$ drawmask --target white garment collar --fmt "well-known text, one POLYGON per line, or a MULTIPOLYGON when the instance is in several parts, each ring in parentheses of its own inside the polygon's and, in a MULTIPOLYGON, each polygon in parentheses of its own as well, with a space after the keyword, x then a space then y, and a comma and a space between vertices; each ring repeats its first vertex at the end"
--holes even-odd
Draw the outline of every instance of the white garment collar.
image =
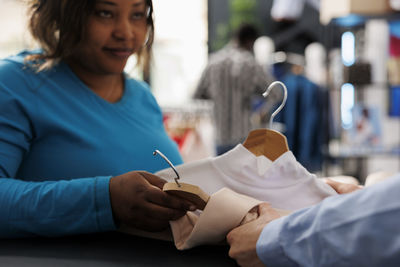
POLYGON ((242 183, 260 185, 259 181, 250 181, 256 179, 264 179, 262 185, 269 182, 265 180, 270 180, 269 187, 278 187, 287 186, 291 184, 297 183, 300 177, 306 178, 311 176, 315 177, 315 175, 310 174, 300 163, 299 164, 291 151, 287 151, 274 161, 270 160, 264 156, 256 156, 251 152, 245 148, 242 144, 239 144, 231 150, 215 158, 212 164, 227 176, 234 177, 242 176, 243 180, 242 183), (287 179, 281 179, 281 177, 286 175, 287 179))
POLYGON ((219 168, 225 173, 233 172, 237 173, 237 169, 242 169, 248 167, 252 169, 257 171, 258 176, 263 176, 268 169, 273 163, 272 161, 263 155, 259 156, 256 156, 251 152, 245 148, 242 144, 238 144, 237 146, 223 154, 215 158, 215 162, 219 168))

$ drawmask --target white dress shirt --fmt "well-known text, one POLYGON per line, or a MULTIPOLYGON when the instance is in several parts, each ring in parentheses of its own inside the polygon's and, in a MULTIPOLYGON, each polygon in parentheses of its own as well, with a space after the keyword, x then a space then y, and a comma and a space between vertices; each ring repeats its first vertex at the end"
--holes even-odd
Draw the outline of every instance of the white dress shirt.
MULTIPOLYGON (((275 208, 294 211, 318 203, 325 198, 337 194, 332 188, 313 174, 309 173, 296 159, 291 151, 286 152, 273 162, 264 156, 256 156, 246 149, 242 144, 238 144, 235 148, 218 157, 208 158, 175 167, 180 176, 180 182, 197 185, 204 191, 210 195, 223 188, 228 188, 240 194, 246 195, 261 201, 269 202, 271 206, 275 208)), ((176 176, 172 169, 169 168, 158 172, 155 174, 171 182, 176 176)))
MULTIPOLYGON (((243 145, 239 144, 233 149, 220 156, 201 160, 177 166, 176 169, 180 176, 180 181, 198 186, 211 196, 203 212, 189 212, 178 220, 170 222, 171 229, 176 247, 181 250, 204 244, 214 244, 223 242, 227 233, 242 223, 250 221, 258 217, 256 206, 264 201, 270 203, 272 207, 278 209, 282 216, 291 212, 318 203, 325 198, 337 194, 330 186, 309 172, 298 162, 290 151, 286 152, 273 162, 264 156, 256 156, 246 149, 243 145)), ((176 175, 170 167, 155 174, 172 182, 176 175)))

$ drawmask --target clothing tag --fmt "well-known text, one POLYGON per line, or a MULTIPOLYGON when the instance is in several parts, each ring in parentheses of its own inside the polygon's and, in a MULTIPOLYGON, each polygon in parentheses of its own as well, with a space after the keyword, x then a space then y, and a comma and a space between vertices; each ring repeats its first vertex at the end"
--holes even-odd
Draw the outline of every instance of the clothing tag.
POLYGON ((259 176, 263 176, 268 169, 272 164, 272 161, 267 158, 268 157, 262 156, 258 156, 257 158, 256 156, 257 164, 257 171, 259 176))

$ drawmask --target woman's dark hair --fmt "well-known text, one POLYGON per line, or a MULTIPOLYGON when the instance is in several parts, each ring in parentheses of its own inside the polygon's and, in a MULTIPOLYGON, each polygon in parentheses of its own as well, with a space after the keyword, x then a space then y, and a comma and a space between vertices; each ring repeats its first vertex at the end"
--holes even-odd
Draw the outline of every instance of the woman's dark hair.
MULTIPOLYGON (((43 54, 38 54, 32 55, 27 58, 28 61, 41 62, 39 70, 45 69, 50 67, 60 60, 71 56, 75 49, 83 39, 88 19, 94 10, 96 0, 30 0, 30 15, 29 28, 33 37, 40 45, 43 50, 43 54)), ((143 64, 143 69, 148 69, 151 55, 151 49, 154 38, 153 7, 152 0, 146 0, 146 4, 149 9, 147 21, 148 29, 148 38, 144 47, 138 53, 138 64, 143 64)))

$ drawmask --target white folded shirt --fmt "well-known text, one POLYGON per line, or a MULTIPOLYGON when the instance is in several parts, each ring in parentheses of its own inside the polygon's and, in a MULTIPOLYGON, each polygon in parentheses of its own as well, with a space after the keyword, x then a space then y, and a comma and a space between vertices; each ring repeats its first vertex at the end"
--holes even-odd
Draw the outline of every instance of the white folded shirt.
MULTIPOLYGON (((228 188, 238 193, 249 196, 258 200, 268 202, 275 208, 294 211, 320 202, 324 198, 337 194, 332 188, 315 175, 308 172, 296 159, 291 151, 286 152, 273 162, 264 156, 256 156, 246 149, 242 144, 238 144, 236 147, 222 155, 180 165, 176 167, 180 177, 179 181, 199 186, 204 191, 210 195, 223 188, 228 188)), ((171 168, 154 173, 172 183, 176 175, 171 168)))
MULTIPOLYGON (((262 202, 267 202, 283 216, 293 211, 318 203, 325 198, 337 194, 334 190, 321 179, 310 173, 298 162, 290 151, 286 152, 273 162, 264 156, 256 156, 246 149, 243 145, 239 144, 235 148, 220 156, 201 160, 181 165, 176 167, 180 177, 180 182, 196 185, 211 196, 203 211, 190 212, 176 221, 170 221, 173 239, 177 248, 181 250, 205 244, 217 244, 223 242, 228 232, 241 224, 249 222, 257 218, 258 214, 257 206, 262 202)), ((121 231, 137 235, 166 240, 171 240, 171 232, 151 233, 122 226, 121 231)), ((170 168, 155 173, 155 174, 171 182, 176 178, 176 173, 170 168)))

